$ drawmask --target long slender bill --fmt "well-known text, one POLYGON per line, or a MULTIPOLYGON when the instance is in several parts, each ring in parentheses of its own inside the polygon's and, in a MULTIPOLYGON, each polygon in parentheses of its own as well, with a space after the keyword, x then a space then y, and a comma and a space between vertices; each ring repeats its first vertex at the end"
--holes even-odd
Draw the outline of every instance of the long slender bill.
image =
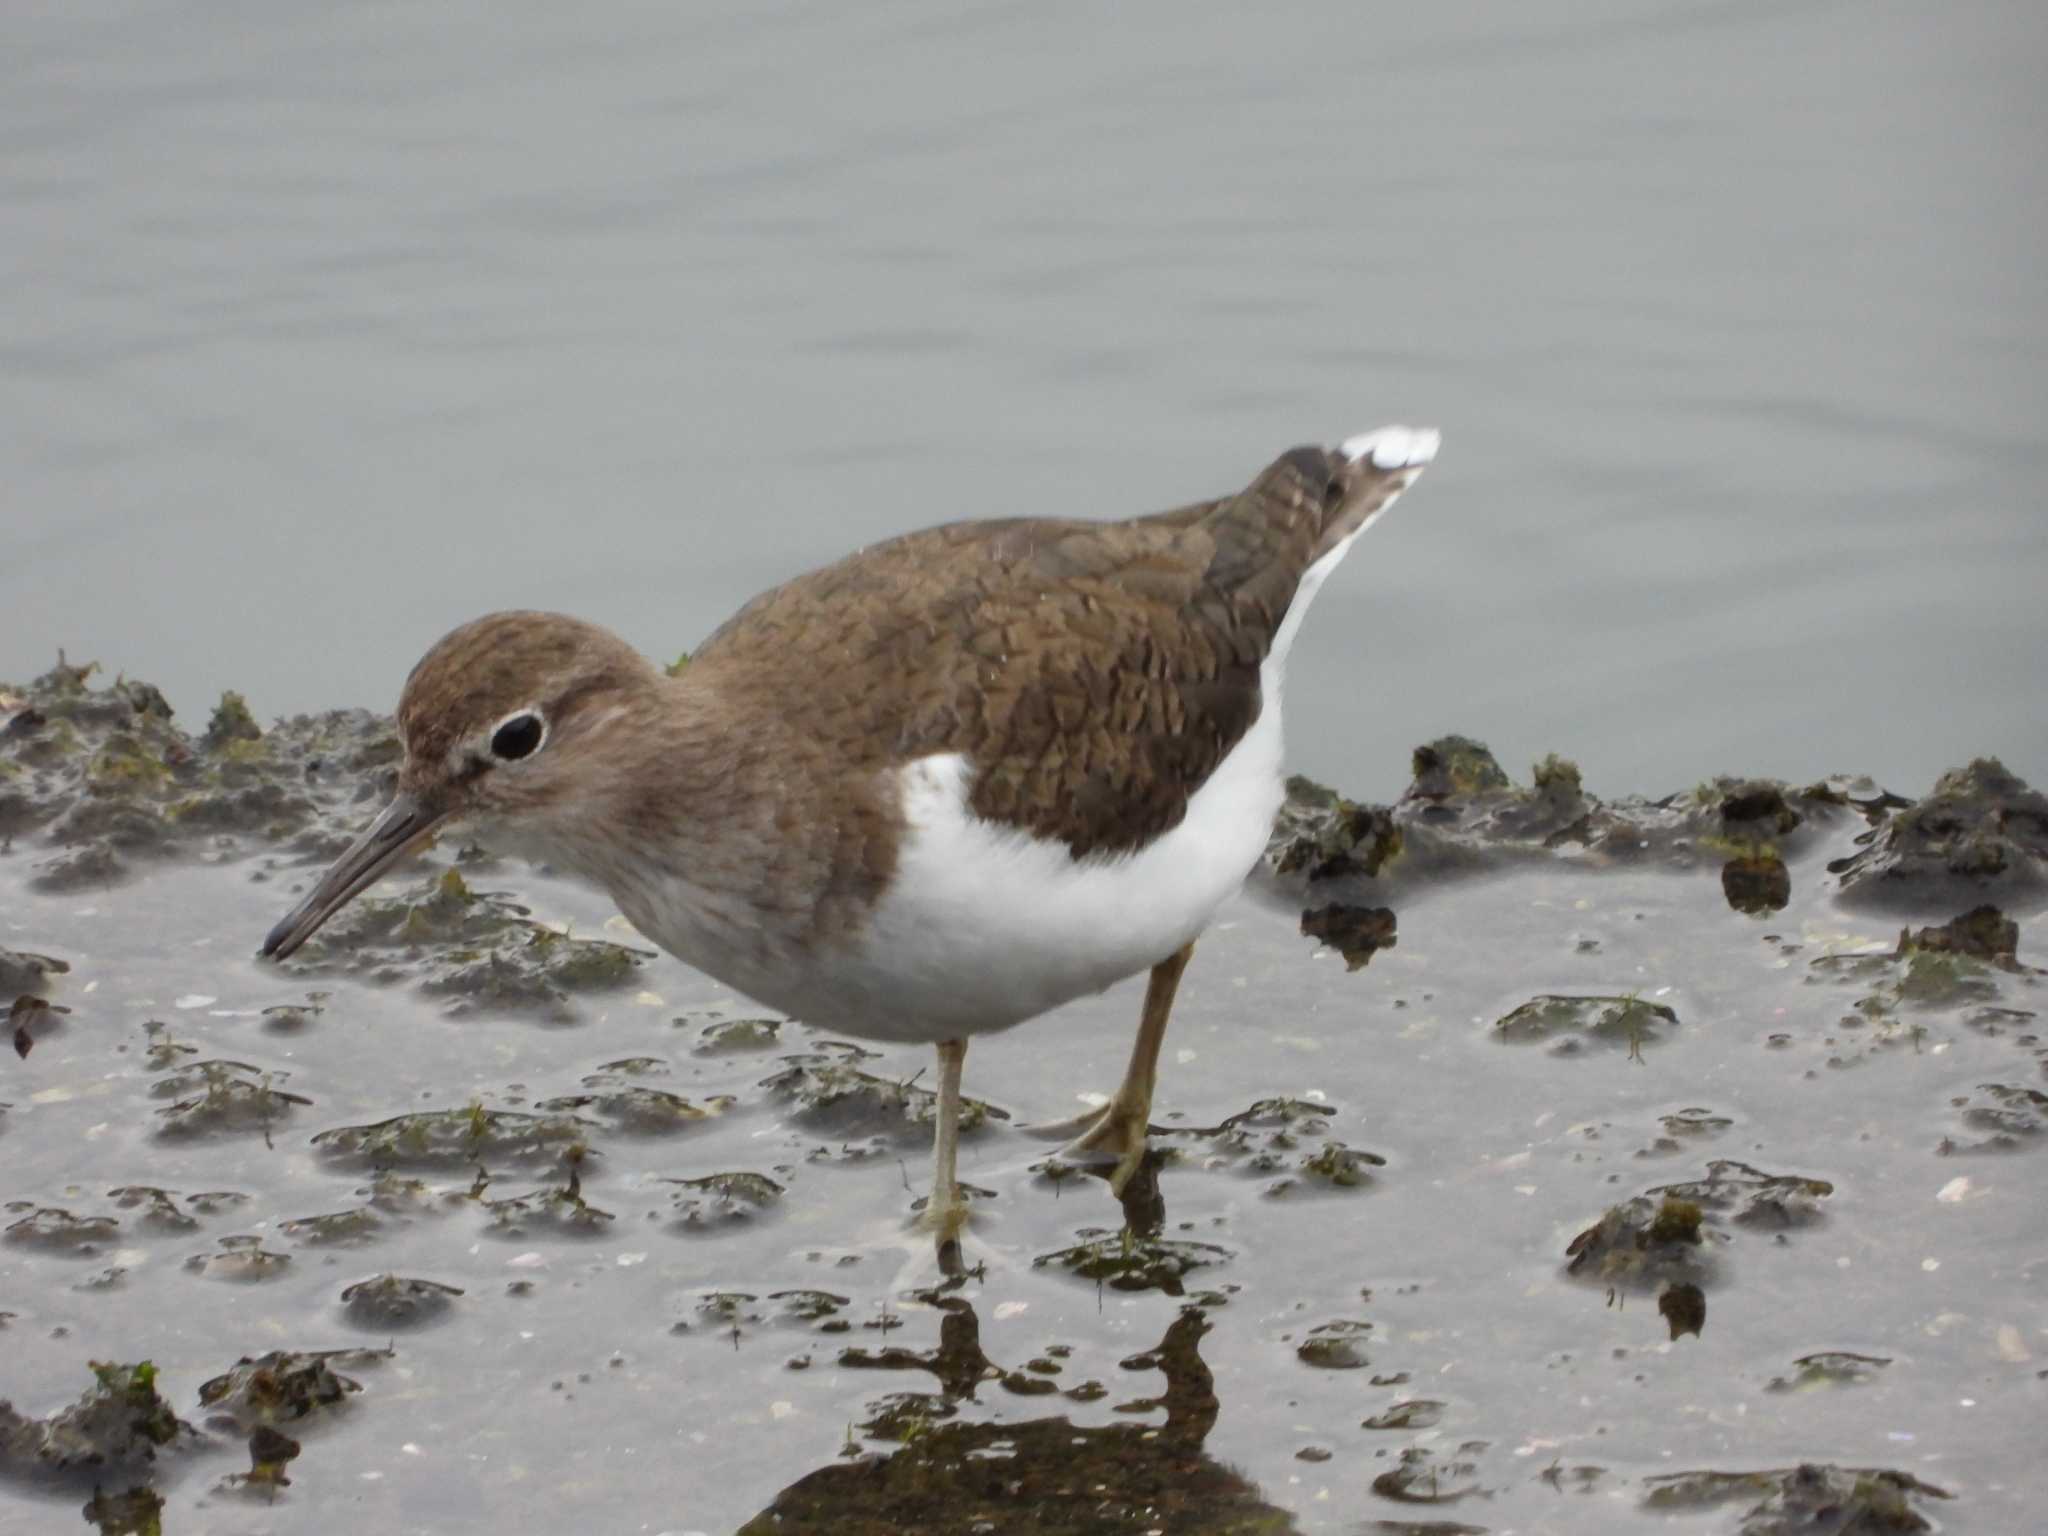
POLYGON ((260 956, 278 959, 290 956, 332 915, 412 851, 424 844, 448 816, 423 804, 413 796, 401 792, 339 858, 301 902, 270 931, 261 948, 260 956))

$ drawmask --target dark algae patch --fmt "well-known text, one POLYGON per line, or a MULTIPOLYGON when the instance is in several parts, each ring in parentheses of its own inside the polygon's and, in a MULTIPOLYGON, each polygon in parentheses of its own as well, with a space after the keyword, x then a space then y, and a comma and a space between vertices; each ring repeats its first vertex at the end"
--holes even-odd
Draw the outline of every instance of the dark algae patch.
POLYGON ((119 1232, 119 1222, 110 1216, 82 1216, 60 1207, 38 1207, 29 1202, 9 1202, 4 1209, 11 1218, 3 1231, 6 1243, 79 1258, 96 1257, 119 1232))
POLYGON ((1729 1130, 1735 1124, 1731 1118, 1704 1107, 1690 1107, 1659 1117, 1663 1135, 1655 1150, 1662 1152, 1676 1152, 1687 1142, 1710 1140, 1729 1130))
POLYGON ((1277 875, 1302 878, 1311 883, 1354 875, 1376 877, 1402 852, 1402 834, 1388 809, 1361 806, 1301 776, 1288 780, 1288 799, 1276 821, 1275 836, 1268 849, 1268 859, 1277 875))
POLYGON ((1125 1229, 1085 1228, 1076 1234, 1078 1242, 1032 1259, 1033 1267, 1064 1272, 1116 1292, 1155 1292, 1177 1298, 1185 1294, 1189 1276, 1228 1262, 1233 1256, 1231 1250, 1219 1244, 1166 1237, 1125 1229))
POLYGON ((1266 1180, 1262 1193, 1271 1198, 1327 1193, 1359 1192, 1371 1188, 1387 1161, 1382 1154, 1349 1146, 1333 1136, 1333 1120, 1342 1112, 1337 1104, 1321 1101, 1272 1098, 1259 1100, 1210 1128, 1176 1128, 1154 1139, 1183 1160, 1266 1180))
POLYGON ((581 1159, 597 1124, 570 1113, 535 1114, 518 1111, 487 1109, 479 1103, 465 1108, 404 1114, 367 1125, 336 1127, 313 1136, 312 1144, 323 1156, 338 1163, 362 1167, 446 1170, 480 1164, 492 1167, 529 1167, 556 1164, 567 1158, 581 1159))
POLYGON ((1906 959, 1915 953, 1946 954, 1971 958, 2016 971, 2021 969, 2017 961, 2018 924, 1989 903, 1977 906, 1946 924, 1902 930, 1896 955, 1906 959))
POLYGON ((1267 850, 1266 869, 1285 892, 1304 895, 1304 929, 1349 921, 1325 913, 1366 913, 1390 935, 1405 901, 1445 882, 1564 864, 1591 871, 1622 868, 1713 871, 1729 908, 1752 917, 1770 917, 1792 903, 1797 857, 1834 833, 1855 827, 1863 852, 1827 865, 1845 900, 1892 910, 1918 911, 1991 899, 2039 901, 2048 849, 2048 803, 1990 759, 1944 776, 1932 797, 1918 806, 1861 778, 1830 779, 1801 788, 1773 780, 1721 776, 1665 797, 1603 800, 1586 789, 1578 765, 1553 755, 1535 764, 1527 786, 1513 780, 1481 742, 1451 735, 1414 750, 1411 785, 1391 807, 1363 806, 1305 778, 1293 778, 1267 850))
POLYGON ((2024 1084, 1989 1083, 1951 1101, 1959 1123, 1959 1134, 1944 1138, 1936 1150, 1945 1155, 1972 1153, 2004 1153, 2048 1146, 2048 1093, 2024 1084))
POLYGON ((634 1084, 611 1087, 598 1080, 599 1091, 561 1096, 539 1101, 536 1107, 545 1113, 577 1116, 622 1134, 640 1136, 672 1135, 693 1128, 696 1124, 731 1109, 734 1100, 729 1096, 716 1096, 700 1104, 666 1090, 634 1084))
MULTIPOLYGON (((833 1041, 830 1048, 784 1058, 785 1068, 758 1085, 791 1106, 791 1122, 807 1133, 844 1141, 881 1138, 911 1146, 926 1144, 936 1113, 936 1092, 911 1079, 893 1079, 870 1072, 856 1064, 875 1053, 833 1041)), ((1007 1113, 980 1100, 963 1095, 959 1122, 962 1136, 972 1135, 990 1119, 1007 1119, 1007 1113)))
POLYGON ((1579 1233, 1566 1248, 1568 1274, 1617 1289, 1648 1290, 1671 1282, 1697 1284, 1713 1279, 1715 1255, 1702 1231, 1703 1214, 1697 1203, 1666 1197, 1640 1196, 1609 1209, 1596 1224, 1579 1233))
MULTIPOLYGON (((0 703, 0 1005, 30 999, 31 1050, 0 1084, 0 1387, 13 1401, 0 1528, 94 1525, 246 1535, 319 1524, 333 1508, 364 1529, 557 1529, 1363 1532, 1733 1530, 2031 1530, 2042 1372, 2039 1150, 2048 1144, 2043 904, 2027 896, 2026 789, 1970 768, 1919 807, 1867 781, 1709 777, 1664 798, 1609 797, 1561 757, 1509 774, 1469 737, 1429 744, 1391 806, 1295 783, 1260 887, 1289 910, 1239 900, 1199 946, 1163 1053, 1150 1150, 1122 1195, 1024 1132, 1115 1086, 1138 1014, 1129 986, 972 1045, 962 1273, 937 1286, 921 1218, 935 1082, 927 1048, 856 1046, 761 1010, 639 943, 608 904, 549 875, 446 842, 403 867, 287 968, 252 959, 263 932, 388 795, 399 752, 389 721, 360 713, 265 723, 231 700, 186 735, 145 685, 74 667, 0 703), (57 1472, 34 1449, 105 1358, 156 1361, 161 1408, 203 1427, 57 1472), (1901 826, 1949 851, 1869 905, 1828 867, 1909 847, 1901 826)), ((93 1394, 115 1422, 153 1418, 128 1376, 93 1394)))
POLYGON ((1357 1320, 1338 1320, 1313 1327, 1295 1348, 1296 1357, 1305 1365, 1324 1370, 1350 1370, 1362 1368, 1371 1363, 1367 1350, 1367 1340, 1372 1324, 1357 1320))
POLYGON ((668 1181, 675 1187, 671 1198, 674 1230, 698 1234, 725 1231, 734 1224, 752 1222, 773 1210, 785 1193, 786 1187, 765 1175, 747 1171, 734 1171, 668 1181))
POLYGON ((1456 1503, 1489 1492, 1479 1480, 1478 1458, 1487 1448, 1486 1442, 1466 1442, 1451 1450, 1412 1446, 1401 1451, 1395 1466, 1373 1478, 1370 1491, 1381 1498, 1403 1504, 1438 1505, 1456 1503))
POLYGON ((38 994, 47 990, 51 978, 69 973, 70 965, 61 959, 27 952, 16 952, 0 946, 0 997, 17 998, 24 994, 38 994))
POLYGON ((1774 1392, 1795 1392, 1850 1387, 1869 1383, 1882 1371, 1893 1363, 1890 1358, 1865 1355, 1846 1351, 1824 1351, 1800 1357, 1792 1362, 1792 1375, 1772 1378, 1765 1389, 1774 1392))
POLYGON ((1705 1179, 1661 1187, 1651 1193, 1663 1196, 1660 1213, 1673 1206, 1695 1205, 1717 1217, 1724 1216, 1736 1226, 1773 1232, 1816 1225, 1824 1218, 1820 1202, 1835 1193, 1832 1182, 1797 1175, 1769 1174, 1736 1160, 1718 1159, 1709 1162, 1705 1179))
MULTIPOLYGON (((856 1326, 844 1316, 850 1297, 816 1288, 795 1288, 763 1294, 725 1290, 704 1291, 686 1299, 686 1315, 668 1325, 671 1335, 708 1334, 737 1343, 759 1329, 776 1329, 835 1336, 847 1334, 856 1326)), ((879 1364, 893 1369, 899 1362, 896 1352, 885 1352, 879 1361, 860 1349, 842 1353, 839 1363, 856 1368, 879 1364)), ((901 1316, 886 1310, 860 1326, 882 1333, 904 1326, 901 1316)))
POLYGON ((252 1284, 280 1279, 292 1260, 290 1255, 264 1248, 259 1237, 251 1234, 218 1238, 216 1251, 196 1254, 187 1259, 185 1266, 191 1273, 211 1279, 241 1284, 252 1284))
POLYGON ((617 1218, 614 1213, 587 1202, 575 1179, 563 1187, 545 1187, 523 1195, 481 1201, 490 1221, 487 1230, 495 1237, 524 1241, 538 1237, 592 1238, 603 1235, 617 1218))
POLYGON ((396 739, 389 722, 357 711, 299 718, 263 732, 237 694, 225 695, 207 730, 197 739, 180 730, 160 692, 144 682, 104 675, 95 663, 76 667, 60 657, 58 665, 23 688, 0 687, 14 703, 0 731, 0 836, 31 856, 30 889, 55 894, 108 887, 160 861, 179 856, 219 857, 269 848, 312 854, 339 841, 338 821, 359 816, 357 774, 396 762, 396 739))
POLYGON ((120 1208, 136 1212, 134 1219, 137 1225, 161 1232, 186 1232, 196 1230, 201 1224, 197 1216, 181 1207, 176 1192, 152 1186, 120 1186, 107 1192, 107 1196, 120 1208))
POLYGON ((233 744, 261 741, 262 732, 242 695, 231 690, 223 694, 210 719, 201 744, 209 750, 219 751, 233 744))
POLYGON ((1446 1405, 1441 1401, 1429 1399, 1408 1399, 1400 1402, 1362 1421, 1361 1428, 1379 1431, 1404 1431, 1430 1429, 1442 1422, 1446 1405))
POLYGON ((93 1385, 77 1402, 42 1419, 29 1419, 10 1402, 0 1402, 0 1470, 11 1476, 146 1476, 159 1454, 196 1438, 196 1430, 179 1418, 158 1391, 156 1367, 147 1361, 132 1365, 92 1362, 93 1385))
POLYGON ((337 1368, 374 1365, 389 1357, 389 1351, 339 1349, 309 1352, 274 1350, 257 1357, 243 1357, 232 1369, 201 1384, 198 1395, 210 1428, 246 1432, 265 1425, 291 1423, 345 1407, 352 1396, 363 1391, 360 1383, 337 1368))
MULTIPOLYGON (((1821 1180, 1765 1173, 1733 1160, 1714 1160, 1704 1179, 1654 1188, 1608 1210, 1596 1224, 1579 1233, 1566 1248, 1568 1275, 1626 1291, 1671 1286, 1709 1288, 1720 1279, 1720 1248, 1732 1239, 1724 1225, 1778 1233, 1820 1222, 1819 1201, 1833 1193, 1833 1185, 1821 1180)), ((1674 1327, 1692 1320, 1691 1299, 1681 1292, 1671 1305, 1679 1311, 1674 1327)))
MULTIPOLYGON (((701 1026, 692 1047, 694 1053, 707 1056, 774 1050, 780 1048, 783 1021, 770 1018, 719 1019, 701 1026)), ((692 1022, 681 1019, 675 1021, 679 1028, 692 1022)))
POLYGON ((1980 758, 1941 777, 1926 800, 1902 808, 1857 838, 1860 851, 1828 864, 1844 901, 1869 910, 1915 913, 1934 908, 1954 911, 1990 901, 2010 910, 2037 909, 2048 889, 2048 800, 1994 758, 1980 758))
POLYGON ((313 1103, 307 1096, 287 1091, 282 1085, 291 1075, 286 1070, 266 1070, 244 1062, 217 1060, 190 1063, 163 1075, 152 1086, 152 1095, 173 1098, 177 1101, 157 1111, 156 1135, 163 1137, 201 1137, 255 1133, 267 1138, 291 1118, 295 1110, 313 1103))
POLYGON ((1375 1170, 1386 1167, 1386 1159, 1381 1155, 1332 1140, 1302 1155, 1296 1163, 1292 1177, 1284 1177, 1268 1185, 1264 1192, 1268 1197, 1279 1198, 1305 1193, 1362 1191, 1375 1183, 1375 1170))
POLYGON ((344 1247, 364 1245, 375 1240, 386 1224, 373 1208, 366 1207, 283 1220, 278 1229, 295 1242, 309 1247, 344 1247))
POLYGON ((577 1016, 573 995, 614 991, 631 983, 649 953, 604 940, 570 936, 532 919, 527 908, 500 894, 474 891, 456 869, 449 868, 396 897, 360 896, 324 927, 286 967, 310 975, 353 975, 384 984, 410 982, 457 1017, 473 1013, 527 1015, 549 1022, 572 1022, 577 1016))
POLYGON ((1705 1509, 1739 1501, 1748 1504, 1735 1528, 1743 1536, 1878 1536, 1882 1533, 1915 1533, 1937 1529, 1920 1511, 1928 1499, 1949 1499, 1948 1493, 1909 1474, 1892 1470, 1846 1468, 1830 1465, 1802 1464, 1794 1467, 1758 1472, 1696 1472, 1662 1475, 1645 1479, 1644 1509, 1665 1512, 1705 1509))
POLYGON ((153 1488, 138 1485, 116 1494, 97 1489, 81 1510, 85 1520, 103 1536, 162 1536, 163 1497, 153 1488))
POLYGON ((339 1299, 350 1323, 373 1332, 409 1330, 443 1319, 463 1289, 431 1280, 387 1274, 352 1283, 343 1289, 339 1299))
POLYGON ((1542 995, 1529 1000, 1498 1021, 1495 1027, 1499 1039, 1511 1043, 1549 1042, 1553 1050, 1567 1054, 1593 1043, 1623 1047, 1632 1055, 1640 1055, 1644 1045, 1660 1039, 1680 1022, 1674 1008, 1633 996, 1582 996, 1542 995))

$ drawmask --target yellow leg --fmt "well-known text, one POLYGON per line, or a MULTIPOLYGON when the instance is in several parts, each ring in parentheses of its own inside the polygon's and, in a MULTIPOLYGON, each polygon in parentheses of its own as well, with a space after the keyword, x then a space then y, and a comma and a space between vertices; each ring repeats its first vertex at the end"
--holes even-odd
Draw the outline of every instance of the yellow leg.
POLYGON ((935 1230, 942 1255, 949 1244, 955 1245, 967 1211, 958 1191, 956 1176, 962 1078, 967 1042, 961 1039, 938 1042, 939 1077, 934 1152, 934 1184, 926 1210, 926 1222, 935 1230))
POLYGON ((1116 1166, 1110 1178, 1111 1190, 1120 1195, 1143 1161, 1157 1073, 1157 1061, 1180 978, 1189 961, 1194 947, 1192 942, 1151 969, 1139 1029, 1124 1079, 1108 1105, 1094 1117, 1086 1130, 1064 1150, 1066 1155, 1084 1158, 1114 1158, 1116 1166))

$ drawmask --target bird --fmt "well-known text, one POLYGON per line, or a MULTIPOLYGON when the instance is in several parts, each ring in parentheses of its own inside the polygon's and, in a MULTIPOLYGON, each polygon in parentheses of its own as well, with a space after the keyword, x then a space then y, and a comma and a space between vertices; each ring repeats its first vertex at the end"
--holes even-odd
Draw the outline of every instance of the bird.
POLYGON ((1281 454, 1238 493, 1120 522, 1034 516, 953 522, 875 544, 764 592, 741 607, 671 674, 603 626, 557 613, 501 610, 460 625, 431 646, 406 679, 395 717, 405 750, 394 797, 263 940, 260 956, 283 961, 356 895, 438 836, 457 835, 596 885, 644 937, 719 982, 802 1021, 873 1041, 930 1044, 937 1050, 933 1185, 922 1219, 956 1261, 967 1211, 956 1180, 961 1091, 967 1044, 1144 972, 1148 980, 1127 1072, 1106 1105, 1058 1128, 1074 1158, 1108 1165, 1118 1194, 1143 1162, 1165 1025, 1197 938, 1258 862, 1283 797, 1281 704, 1286 660, 1313 596, 1355 541, 1437 457, 1437 430, 1390 426, 1281 454))

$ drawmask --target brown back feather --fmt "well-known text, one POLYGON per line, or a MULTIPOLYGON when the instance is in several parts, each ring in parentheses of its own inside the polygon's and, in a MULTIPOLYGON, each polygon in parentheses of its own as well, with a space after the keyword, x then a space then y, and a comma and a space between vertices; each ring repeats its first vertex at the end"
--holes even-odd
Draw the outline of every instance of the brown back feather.
POLYGON ((774 589, 751 601, 695 652, 691 679, 780 716, 851 766, 887 768, 933 753, 965 752, 974 768, 970 802, 977 816, 1065 842, 1076 857, 1133 850, 1180 823, 1192 795, 1260 715, 1260 669, 1304 571, 1398 489, 1386 475, 1315 447, 1284 454, 1239 495, 1119 523, 1029 519, 955 523, 896 538, 774 589))

